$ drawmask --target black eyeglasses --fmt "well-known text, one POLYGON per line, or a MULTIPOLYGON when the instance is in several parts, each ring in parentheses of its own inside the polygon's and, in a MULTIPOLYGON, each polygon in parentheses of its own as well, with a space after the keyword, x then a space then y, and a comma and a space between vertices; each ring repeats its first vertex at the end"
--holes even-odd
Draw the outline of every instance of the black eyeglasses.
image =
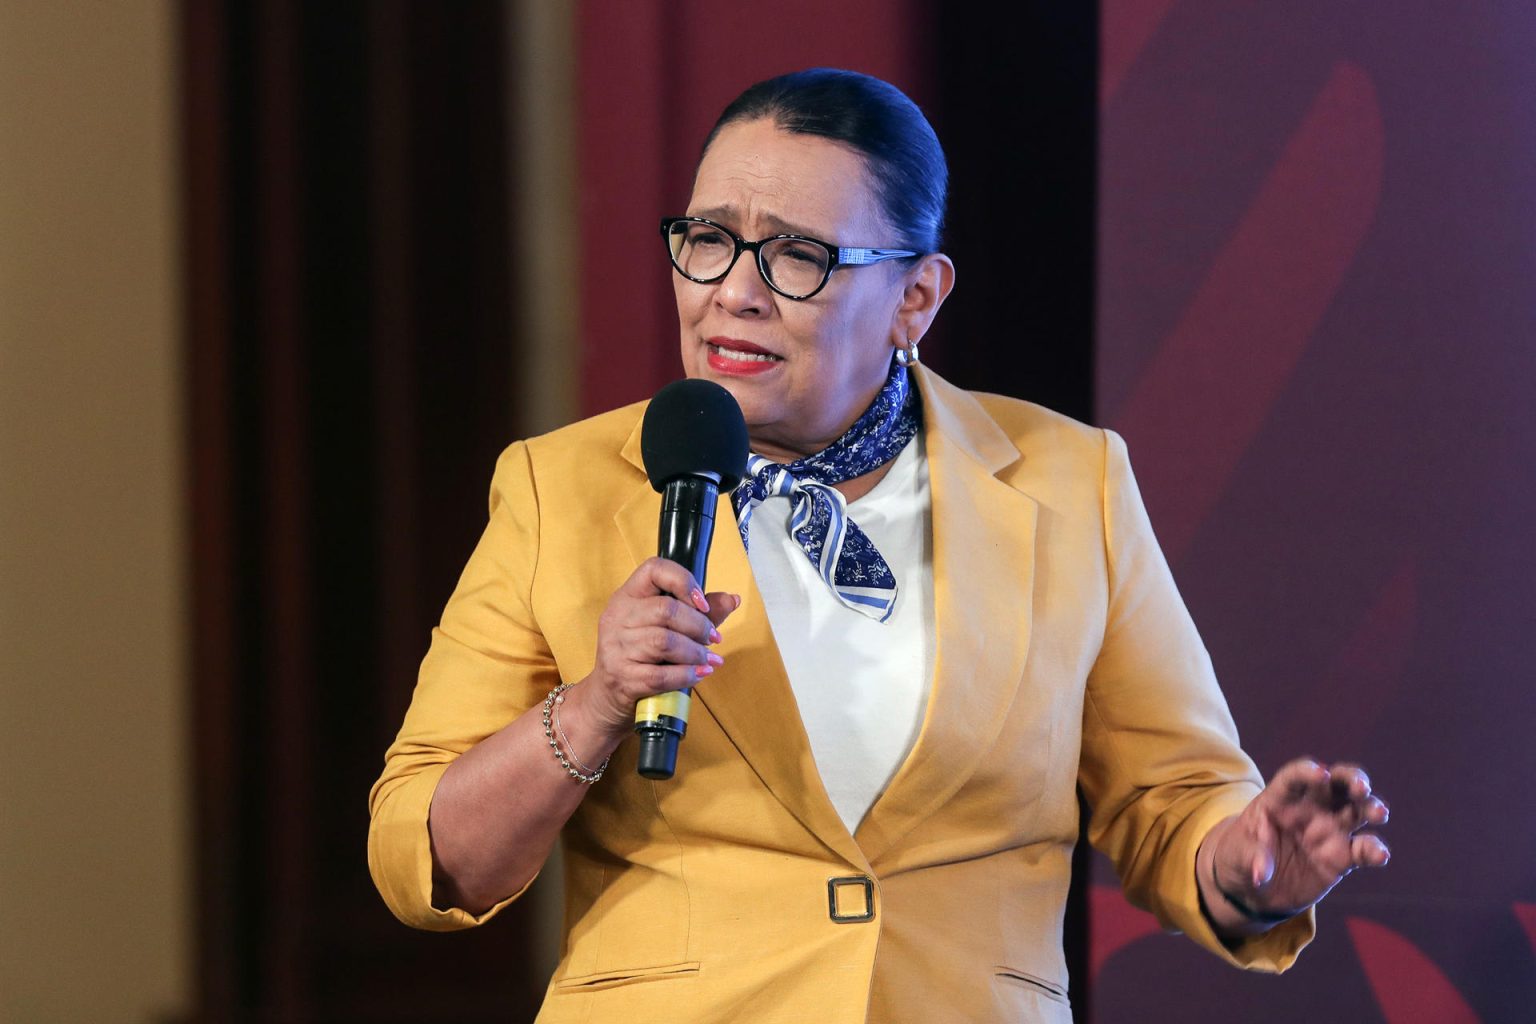
POLYGON ((694 282, 706 284, 720 280, 730 272, 743 250, 753 250, 761 275, 772 290, 792 300, 809 299, 825 286, 833 269, 842 266, 861 266, 922 255, 908 250, 859 247, 840 247, 818 239, 792 234, 777 235, 749 243, 729 229, 703 218, 669 217, 661 220, 660 231, 667 243, 672 264, 681 275, 694 282))

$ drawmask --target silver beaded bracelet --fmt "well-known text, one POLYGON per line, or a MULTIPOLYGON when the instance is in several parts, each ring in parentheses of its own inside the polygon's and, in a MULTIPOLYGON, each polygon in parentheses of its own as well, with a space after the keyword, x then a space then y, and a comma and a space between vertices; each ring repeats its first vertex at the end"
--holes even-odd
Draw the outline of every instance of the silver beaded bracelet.
POLYGON ((560 684, 550 691, 544 702, 542 719, 544 733, 549 745, 557 759, 573 780, 589 785, 600 780, 610 761, 608 757, 594 770, 589 768, 572 752, 568 755, 556 740, 554 731, 558 730, 568 749, 572 746, 558 722, 558 705, 564 702, 564 691, 570 688, 570 684, 560 684))

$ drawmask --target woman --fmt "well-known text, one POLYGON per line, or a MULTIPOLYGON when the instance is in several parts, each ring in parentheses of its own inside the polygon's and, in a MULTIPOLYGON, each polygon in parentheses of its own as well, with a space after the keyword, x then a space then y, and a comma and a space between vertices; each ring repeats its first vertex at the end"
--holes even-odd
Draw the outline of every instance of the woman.
POLYGON ((407 923, 440 930, 479 924, 524 891, 561 835, 566 867, 566 940, 539 1020, 1070 1020, 1060 934, 1080 785, 1092 809, 1089 837, 1114 859, 1130 897, 1217 954, 1249 968, 1284 970, 1313 933, 1310 906, 1353 867, 1386 863, 1386 846, 1361 827, 1385 822, 1386 810, 1358 768, 1293 762, 1264 789, 1237 739, 1205 654, 1150 532, 1119 438, 1019 401, 961 392, 918 366, 918 345, 955 282, 952 262, 938 251, 946 178, 942 153, 924 117, 898 90, 864 75, 821 69, 759 83, 725 110, 704 148, 686 217, 666 219, 686 374, 720 382, 739 400, 749 429, 752 477, 731 497, 740 530, 717 529, 706 595, 682 567, 652 558, 658 503, 638 460, 639 405, 511 446, 496 466, 489 524, 433 637, 412 706, 372 796, 371 870, 389 905, 407 923), (656 784, 636 777, 631 729, 638 699, 694 684, 697 699, 676 779, 656 784))

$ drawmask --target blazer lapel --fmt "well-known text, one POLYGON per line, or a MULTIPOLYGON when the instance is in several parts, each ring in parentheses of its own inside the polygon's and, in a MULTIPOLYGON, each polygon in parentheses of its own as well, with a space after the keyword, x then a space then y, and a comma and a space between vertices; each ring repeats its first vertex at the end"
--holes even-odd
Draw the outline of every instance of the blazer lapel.
POLYGON ((924 400, 925 432, 932 502, 933 572, 937 647, 932 688, 925 718, 913 750, 859 827, 855 839, 873 864, 919 822, 949 800, 989 753, 1015 697, 1024 669, 1030 638, 1037 504, 1032 498, 997 479, 996 473, 1022 457, 1014 444, 971 395, 922 370, 916 376, 924 400))
MULTIPOLYGON (((694 693, 695 700, 704 706, 772 794, 827 847, 851 863, 866 868, 867 862, 827 796, 759 593, 740 536, 729 495, 721 495, 708 565, 707 590, 739 594, 743 602, 721 629, 723 640, 717 649, 725 659, 722 667, 694 693)), ((644 479, 615 515, 615 522, 636 564, 656 553, 660 497, 644 479)), ((621 451, 625 458, 642 469, 639 423, 621 451)))

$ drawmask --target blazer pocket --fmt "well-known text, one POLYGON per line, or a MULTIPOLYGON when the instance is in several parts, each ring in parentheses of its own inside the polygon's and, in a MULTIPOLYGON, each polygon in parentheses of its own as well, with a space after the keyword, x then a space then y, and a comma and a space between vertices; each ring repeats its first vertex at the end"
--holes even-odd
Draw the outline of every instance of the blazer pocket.
POLYGON ((645 967, 618 968, 590 974, 560 979, 554 984, 557 990, 567 992, 591 992, 643 982, 696 976, 700 972, 701 962, 694 961, 645 967))
POLYGON ((1019 969, 1000 965, 995 968, 995 977, 999 980, 1026 988, 1065 1005, 1070 1005, 1067 991, 1061 986, 1019 969))

